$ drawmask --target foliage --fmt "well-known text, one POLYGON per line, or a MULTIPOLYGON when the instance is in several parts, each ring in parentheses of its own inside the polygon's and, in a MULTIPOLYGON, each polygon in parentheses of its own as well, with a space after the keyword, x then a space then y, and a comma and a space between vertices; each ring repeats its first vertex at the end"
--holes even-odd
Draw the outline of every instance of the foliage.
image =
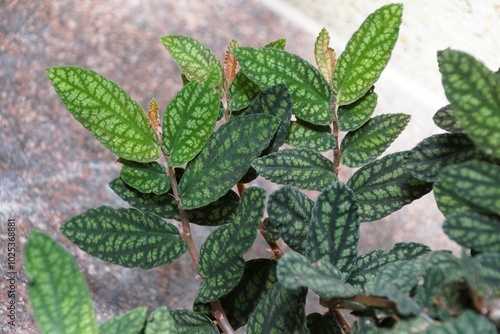
POLYGON ((71 256, 46 235, 32 230, 26 249, 26 268, 30 278, 30 300, 42 333, 229 333, 247 324, 247 333, 498 333, 500 321, 500 77, 468 54, 448 49, 437 53, 448 104, 433 117, 437 125, 449 132, 428 137, 413 149, 380 157, 406 126, 411 116, 403 114, 386 114, 372 117, 378 99, 373 86, 389 61, 402 20, 402 5, 394 4, 379 8, 364 21, 337 60, 327 30, 320 31, 314 50, 317 67, 285 50, 285 40, 274 41, 262 48, 240 47, 236 40, 231 41, 223 63, 206 46, 187 36, 164 36, 160 40, 180 68, 185 87, 171 100, 160 121, 156 100, 152 100, 147 114, 121 87, 93 71, 69 66, 50 67, 46 73, 65 106, 101 143, 118 156, 123 166, 119 177, 110 182, 111 189, 134 208, 99 207, 75 216, 62 226, 60 232, 88 254, 125 267, 154 268, 170 263, 188 251, 201 283, 192 310, 169 310, 162 306, 149 315, 143 306, 97 326, 85 280, 71 256), (431 191, 446 219, 442 229, 464 248, 460 257, 416 243, 398 243, 391 249, 358 254, 359 226, 383 218, 431 191), (269 258, 244 260, 260 231, 272 251, 269 258), (329 310, 324 314, 305 314, 305 299, 309 288, 320 296, 320 303, 329 310), (192 224, 216 226, 198 251, 191 234, 192 224), (251 182, 259 176, 284 186, 266 196, 266 191, 251 182), (361 167, 347 181, 338 179, 341 163, 347 167, 361 167), (351 326, 339 310, 351 310, 356 320, 351 326), (304 190, 319 191, 316 202, 304 190), (332 150, 332 161, 321 153, 332 150), (284 243, 292 249, 283 254, 284 243), (341 142, 339 132, 347 132, 341 142), (165 219, 178 221, 177 227, 165 219))

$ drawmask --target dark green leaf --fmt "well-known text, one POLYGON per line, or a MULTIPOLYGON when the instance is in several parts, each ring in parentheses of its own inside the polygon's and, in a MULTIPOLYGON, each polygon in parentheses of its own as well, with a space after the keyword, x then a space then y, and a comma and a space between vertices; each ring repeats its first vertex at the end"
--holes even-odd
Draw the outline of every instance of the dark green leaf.
POLYGON ((280 237, 280 232, 278 227, 276 223, 274 222, 273 222, 269 217, 264 219, 263 224, 264 230, 264 234, 263 234, 266 240, 272 242, 276 242, 280 237))
POLYGON ((145 324, 147 308, 145 307, 138 307, 122 315, 108 320, 100 325, 99 326, 99 333, 106 334, 141 334, 145 324))
POLYGON ((353 131, 359 128, 365 124, 370 118, 374 111, 377 104, 378 96, 375 92, 370 92, 370 91, 355 102, 348 105, 340 106, 338 109, 338 115, 339 119, 338 126, 341 131, 353 131))
POLYGON ((496 215, 480 213, 472 211, 465 211, 463 212, 457 212, 448 216, 447 219, 443 225, 444 232, 452 239, 464 247, 470 248, 479 251, 500 252, 500 216, 496 215))
POLYGON ((292 290, 286 289, 277 282, 263 300, 258 305, 249 318, 247 330, 247 334, 281 334, 285 333, 296 334, 308 334, 306 323, 306 319, 304 311, 305 299, 308 290, 303 288, 292 290))
POLYGON ((465 53, 448 49, 438 53, 439 66, 446 95, 452 106, 454 116, 458 119, 464 130, 481 150, 496 157, 500 157, 500 76, 491 71, 483 64, 465 53))
POLYGON ((262 176, 272 182, 294 186, 302 189, 315 190, 322 190, 327 186, 338 179, 333 172, 334 168, 333 163, 319 153, 305 149, 296 149, 287 149, 276 152, 257 159, 252 162, 252 167, 262 176))
POLYGON ((316 62, 321 73, 327 82, 331 85, 332 83, 332 79, 336 61, 335 52, 329 45, 330 43, 330 39, 327 29, 323 28, 316 39, 314 51, 315 57, 316 62))
POLYGON ((358 129, 352 132, 348 132, 342 142, 340 148, 342 152, 341 158, 341 162, 347 166, 352 167, 360 167, 373 161, 389 147, 391 143, 395 140, 404 129, 410 120, 410 116, 405 114, 383 114, 375 117, 371 119, 358 129))
POLYGON ((169 179, 164 168, 158 162, 143 163, 139 163, 122 159, 119 160, 123 165, 120 173, 120 177, 126 184, 142 193, 153 193, 157 195, 162 195, 168 192, 170 185, 169 179))
POLYGON ((205 316, 192 311, 186 310, 171 310, 170 313, 175 322, 176 334, 218 334, 220 333, 217 327, 209 318, 205 316))
POLYGON ((188 84, 177 94, 166 108, 163 119, 162 132, 162 143, 165 153, 169 154, 168 162, 170 166, 180 166, 194 158, 201 150, 212 133, 219 115, 220 95, 209 85, 204 85, 197 81, 193 81, 188 84))
POLYGON ((432 136, 425 139, 409 152, 405 166, 415 178, 429 182, 433 182, 437 180, 438 175, 442 168, 451 165, 463 162, 474 158, 476 154, 476 150, 474 144, 470 141, 468 137, 462 134, 451 134, 447 133, 432 136))
POLYGON ((334 90, 337 94, 337 103, 339 106, 349 104, 355 101, 364 95, 378 79, 388 62, 397 39, 402 18, 403 5, 399 4, 392 4, 380 8, 370 15, 368 17, 350 39, 345 49, 339 58, 335 68, 333 79, 333 84, 334 90))
POLYGON ((428 193, 432 188, 432 184, 413 178, 410 173, 404 167, 404 162, 407 156, 408 152, 399 152, 385 157, 359 169, 349 180, 347 184, 354 192, 358 201, 360 218, 361 222, 367 222, 376 220, 384 217, 428 193))
POLYGON ((470 310, 467 310, 458 317, 453 320, 442 325, 433 325, 427 330, 426 334, 455 334, 470 333, 493 334, 498 334, 494 324, 488 321, 485 317, 474 312, 470 310))
POLYGON ((433 121, 437 126, 446 131, 454 133, 461 133, 465 132, 460 123, 455 116, 451 105, 446 105, 448 106, 443 107, 437 111, 433 117, 433 121))
POLYGON ((500 253, 484 253, 475 257, 475 259, 479 265, 480 269, 481 276, 486 284, 494 291, 498 294, 500 291, 500 253))
POLYGON ((236 75, 229 88, 228 95, 229 100, 228 104, 228 108, 233 111, 239 111, 244 109, 249 106, 254 99, 259 95, 260 89, 258 85, 252 81, 240 70, 236 75))
POLYGON ((318 294, 323 297, 334 297, 345 298, 352 297, 360 292, 349 284, 343 283, 344 277, 343 273, 333 266, 326 260, 320 260, 312 263, 303 255, 296 253, 289 252, 284 254, 282 258, 278 261, 277 272, 278 282, 287 289, 296 289, 300 287, 308 287, 312 289, 318 294))
POLYGON ((354 260, 357 256, 357 250, 359 238, 359 225, 358 208, 353 191, 347 187, 344 183, 338 182, 334 182, 323 191, 319 196, 312 212, 311 221, 307 238, 307 243, 306 254, 308 259, 313 262, 323 259, 330 263, 336 268, 342 272, 347 273, 352 265, 354 260))
POLYGON ((319 126, 297 119, 299 120, 291 122, 288 132, 288 136, 285 141, 288 144, 297 148, 304 148, 319 152, 324 152, 333 149, 335 146, 335 139, 331 132, 331 128, 328 126, 319 126))
POLYGON ((151 314, 150 318, 147 323, 146 327, 145 334, 157 334, 178 333, 176 330, 176 325, 175 321, 170 312, 165 306, 163 306, 158 308, 151 314))
MULTIPOLYGON (((221 259, 221 265, 214 265, 218 270, 210 273, 209 276, 205 276, 208 271, 207 269, 201 269, 206 271, 203 275, 204 279, 200 285, 196 298, 196 302, 207 303, 219 299, 221 296, 226 294, 234 288, 241 279, 243 274, 245 263, 244 259, 242 257, 234 256, 226 256, 221 259)), ((210 242, 209 245, 213 245, 210 242)))
POLYGON ((428 247, 424 245, 416 243, 397 243, 392 249, 387 251, 383 250, 375 250, 369 253, 359 256, 354 263, 350 274, 346 281, 348 283, 352 284, 355 288, 363 289, 366 282, 372 281, 376 278, 376 274, 379 269, 380 268, 389 263, 402 260, 412 260, 430 251, 428 247))
POLYGON ((48 236, 36 230, 31 230, 28 241, 25 246, 25 266, 27 274, 30 280, 28 289, 30 304, 34 312, 40 333, 46 334, 86 333, 93 334, 98 333, 93 307, 85 277, 80 272, 76 263, 71 255, 48 236))
POLYGON ((216 201, 199 208, 187 211, 189 220, 192 223, 203 226, 217 226, 231 223, 236 218, 240 197, 233 191, 231 190, 216 201))
POLYGON ((314 202, 297 189, 289 186, 286 186, 274 192, 270 195, 268 203, 268 213, 269 217, 273 223, 279 229, 279 233, 285 243, 292 249, 300 253, 305 254, 306 248, 306 239, 309 228, 309 222, 314 202))
POLYGON ((81 124, 88 130, 107 148, 113 153, 125 159, 140 162, 149 162, 157 160, 161 155, 161 151, 158 145, 157 135, 150 125, 146 115, 139 104, 130 97, 128 93, 116 84, 94 71, 69 66, 47 68, 46 72, 57 93, 66 107, 81 124))
POLYGON ((461 258, 462 262, 462 268, 465 280, 470 291, 476 295, 478 299, 485 298, 483 299, 487 300, 492 298, 494 292, 492 288, 485 281, 482 276, 481 265, 472 257, 466 254, 465 250, 462 248, 462 254, 461 258))
POLYGON ((246 115, 236 117, 231 117, 229 122, 222 125, 211 137, 198 156, 193 160, 188 165, 179 185, 179 191, 181 196, 179 206, 183 209, 194 209, 208 204, 218 199, 232 188, 234 184, 246 174, 252 160, 256 158, 270 143, 280 123, 276 117, 264 114, 246 115))
POLYGON ((310 64, 301 58, 285 51, 272 48, 265 48, 257 49, 244 47, 234 49, 234 53, 237 58, 243 72, 254 82, 258 84, 261 89, 266 89, 278 84, 285 83, 289 90, 293 101, 293 113, 298 117, 311 123, 319 125, 329 125, 333 119, 333 115, 330 106, 332 99, 332 93, 330 85, 326 82, 319 71, 310 64))
POLYGON ((310 334, 344 334, 342 328, 337 320, 334 313, 329 312, 323 315, 316 313, 312 313, 307 316, 307 324, 310 334))
POLYGON ((91 209, 79 215, 74 217, 59 229, 62 233, 82 250, 102 260, 130 268, 135 267, 146 269, 162 266, 175 260, 186 252, 187 248, 176 227, 164 221, 159 217, 149 213, 142 213, 134 209, 116 209, 106 206, 102 206, 96 209, 91 209))

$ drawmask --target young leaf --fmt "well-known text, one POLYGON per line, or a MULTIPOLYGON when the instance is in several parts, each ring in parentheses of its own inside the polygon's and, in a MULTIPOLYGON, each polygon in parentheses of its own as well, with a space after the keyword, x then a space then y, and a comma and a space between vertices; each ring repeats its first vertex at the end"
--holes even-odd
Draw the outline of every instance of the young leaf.
POLYGON ((475 312, 470 310, 465 310, 461 315, 449 322, 447 322, 441 325, 435 324, 428 328, 428 332, 432 334, 450 334, 471 333, 494 334, 498 334, 497 330, 492 322, 488 321, 485 317, 475 312))
POLYGON ((153 98, 150 102, 148 108, 147 116, 149 123, 153 129, 157 134, 157 136, 161 136, 161 128, 159 112, 159 107, 157 101, 153 98))
POLYGON ((371 119, 360 128, 347 134, 341 144, 340 148, 342 152, 341 159, 342 163, 349 167, 359 167, 367 164, 373 161, 389 147, 391 143, 395 140, 404 129, 410 120, 410 116, 405 114, 383 114, 375 117, 371 119))
POLYGON ((292 249, 302 254, 305 254, 306 248, 306 239, 309 228, 309 222, 314 202, 297 189, 289 186, 285 186, 274 192, 270 195, 267 208, 269 217, 273 223, 279 229, 279 233, 285 243, 292 249))
POLYGON ((94 334, 98 333, 93 307, 85 277, 79 272, 79 268, 71 255, 48 236, 36 230, 31 230, 29 239, 25 246, 26 261, 25 266, 30 281, 28 289, 30 304, 35 314, 40 333, 44 334, 85 333, 94 334))
POLYGON ((332 122, 333 118, 330 106, 332 99, 332 92, 330 86, 321 75, 321 73, 310 64, 301 58, 285 51, 272 48, 265 48, 257 49, 245 47, 240 47, 233 50, 239 62, 242 70, 249 79, 258 84, 261 89, 266 89, 278 84, 285 83, 289 90, 293 101, 293 113, 298 117, 311 123, 319 125, 328 125, 332 122))
POLYGON ((411 173, 414 177, 427 182, 435 182, 441 169, 447 166, 456 164, 473 159, 476 155, 476 150, 474 145, 467 136, 458 133, 456 134, 440 134, 429 137, 425 139, 409 152, 405 166, 411 173))
POLYGON ((181 71, 189 81, 195 80, 201 82, 206 82, 213 87, 218 86, 223 87, 223 68, 220 62, 212 52, 204 45, 191 37, 175 35, 168 35, 160 38, 162 43, 179 67, 181 71))
POLYGON ((47 75, 64 105, 83 126, 92 133, 94 137, 113 153, 125 159, 140 162, 149 162, 157 160, 161 155, 161 151, 158 145, 157 135, 149 123, 146 115, 139 104, 130 97, 128 93, 116 84, 94 71, 70 66, 46 68, 47 75))
POLYGON ((500 76, 487 68, 482 63, 465 53, 448 49, 438 53, 438 62, 446 95, 451 104, 454 116, 458 119, 464 130, 481 150, 496 157, 500 157, 500 76))
POLYGON ((335 139, 331 132, 331 128, 328 126, 319 126, 297 119, 297 121, 292 121, 288 130, 288 134, 285 142, 289 145, 299 148, 309 149, 318 152, 324 152, 330 150, 335 147, 335 139))
POLYGON ((385 157, 359 169, 349 180, 347 184, 354 192, 358 201, 360 220, 366 222, 377 220, 384 217, 428 193, 432 188, 432 184, 413 178, 410 173, 404 167, 404 162, 409 152, 405 151, 389 155, 385 157))
POLYGON ((322 259, 330 263, 336 268, 342 272, 347 273, 357 255, 357 250, 359 238, 359 224, 358 209, 353 191, 344 184, 340 182, 334 182, 329 186, 320 194, 314 207, 312 213, 307 240, 306 256, 310 261, 315 262, 322 259))
POLYGON ((175 321, 170 312, 165 306, 163 306, 158 308, 151 314, 150 318, 147 323, 146 327, 145 334, 155 334, 178 333, 176 329, 176 325, 175 321))
POLYGON ((348 105, 340 106, 338 109, 338 115, 339 119, 338 126, 341 131, 353 131, 361 127, 369 120, 373 113, 377 104, 378 96, 375 92, 369 92, 355 102, 348 105))
POLYGON ((333 172, 334 167, 332 162, 319 153, 305 149, 285 149, 254 160, 251 165, 260 175, 272 182, 294 186, 302 189, 315 190, 322 190, 327 186, 338 179, 333 172))
POLYGON ((239 45, 236 39, 232 39, 227 48, 224 60, 224 71, 227 84, 226 88, 227 87, 231 84, 236 75, 237 61, 233 53, 232 54, 232 49, 233 49, 239 46, 239 45))
POLYGON ((99 326, 99 333, 114 334, 141 334, 145 324, 147 308, 145 307, 138 307, 122 315, 108 320, 100 325, 99 326))
POLYGON ((162 195, 168 192, 170 188, 170 181, 163 166, 156 162, 146 163, 139 163, 122 159, 120 161, 123 165, 120 174, 120 178, 129 186, 134 188, 142 193, 153 193, 157 195, 162 195))
POLYGON ((451 105, 446 105, 448 106, 443 107, 437 111, 433 117, 433 121, 437 126, 446 131, 453 133, 461 133, 465 132, 457 118, 455 117, 454 112, 451 105))
POLYGON ((316 62, 321 73, 327 82, 331 85, 332 83, 332 79, 336 61, 335 51, 329 46, 330 42, 330 38, 327 29, 323 28, 316 39, 314 51, 315 57, 316 62))
POLYGON ((170 155, 168 161, 170 166, 179 166, 189 161, 196 156, 206 143, 209 137, 212 133, 218 118, 220 99, 219 95, 211 86, 202 84, 196 81, 193 81, 188 84, 178 93, 167 107, 165 111, 163 120, 162 143, 165 152, 170 155))
POLYGON ((276 117, 264 114, 246 115, 230 118, 229 122, 222 125, 210 138, 207 144, 196 158, 188 165, 179 185, 179 191, 181 196, 179 205, 180 209, 194 209, 208 204, 218 199, 230 190, 233 185, 245 175, 251 163, 270 143, 280 123, 276 117))
POLYGON ((297 253, 288 252, 284 254, 282 258, 278 261, 277 272, 278 282, 287 289, 296 289, 300 287, 308 287, 312 289, 318 294, 323 297, 334 297, 345 298, 352 297, 360 292, 350 285, 343 283, 344 275, 336 268, 327 261, 320 260, 312 263, 304 256, 297 253))
POLYGON ((351 103, 363 96, 378 79, 390 59, 392 51, 397 40, 400 25, 402 21, 402 14, 403 6, 400 4, 392 4, 380 8, 373 13, 365 20, 357 31, 353 34, 344 51, 340 56, 335 67, 333 78, 333 84, 334 90, 337 94, 337 105, 346 105, 351 103))
POLYGON ((307 334, 308 332, 306 324, 306 319, 304 311, 305 299, 307 293, 307 289, 302 288, 291 290, 285 288, 277 282, 263 300, 258 305, 249 318, 247 329, 247 334, 280 334, 284 333, 307 334))
POLYGON ((170 313, 175 322, 176 334, 220 334, 220 333, 215 323, 212 322, 209 318, 205 316, 192 311, 186 310, 171 310, 170 313))
POLYGON ((60 228, 61 232, 81 249, 91 255, 103 260, 129 268, 138 267, 142 269, 150 269, 172 262, 186 252, 187 248, 176 227, 149 213, 142 213, 134 209, 116 209, 106 206, 102 206, 96 209, 91 209, 71 219, 60 228))

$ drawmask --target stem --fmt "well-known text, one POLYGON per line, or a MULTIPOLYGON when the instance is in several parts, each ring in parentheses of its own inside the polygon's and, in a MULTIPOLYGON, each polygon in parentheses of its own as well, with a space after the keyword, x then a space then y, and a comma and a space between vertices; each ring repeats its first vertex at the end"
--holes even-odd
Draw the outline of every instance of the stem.
POLYGON ((269 246, 272 253, 273 254, 272 259, 279 259, 284 253, 277 242, 270 241, 266 238, 266 234, 265 229, 263 225, 263 220, 260 220, 259 228, 258 230, 261 235, 269 246))
POLYGON ((333 152, 334 173, 338 176, 340 168, 340 159, 341 153, 339 139, 338 115, 337 113, 338 109, 336 102, 333 102, 332 107, 333 118, 332 129, 332 133, 335 139, 335 147, 333 150, 333 152))
POLYGON ((235 332, 234 330, 228 321, 227 317, 222 307, 220 300, 216 300, 216 301, 211 302, 212 312, 213 310, 213 315, 217 321, 217 322, 219 326, 223 331, 223 333, 230 334, 234 334, 235 332))
POLYGON ((339 309, 334 309, 333 311, 339 324, 343 330, 345 334, 348 334, 351 330, 352 326, 351 325, 340 311, 339 309))

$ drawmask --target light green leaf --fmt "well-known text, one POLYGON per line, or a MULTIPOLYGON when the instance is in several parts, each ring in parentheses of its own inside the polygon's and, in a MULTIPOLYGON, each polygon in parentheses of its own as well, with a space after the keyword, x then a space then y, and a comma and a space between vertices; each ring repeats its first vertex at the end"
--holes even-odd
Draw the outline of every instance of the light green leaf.
POLYGON ((189 81, 195 80, 201 82, 207 82, 209 85, 222 87, 224 74, 222 65, 215 55, 204 45, 191 37, 175 35, 168 35, 160 38, 162 43, 179 67, 181 71, 189 81))
POLYGON ((500 76, 489 70, 486 66, 469 55, 462 52, 448 49, 438 53, 438 62, 446 95, 452 106, 453 114, 459 121, 464 130, 481 150, 496 157, 500 157, 500 76))
POLYGON ((165 152, 170 155, 168 161, 170 166, 180 166, 194 158, 200 151, 206 143, 209 137, 212 133, 218 118, 220 101, 219 94, 209 85, 204 85, 196 81, 193 81, 188 84, 177 94, 166 108, 163 119, 162 131, 162 144, 165 152))
POLYGON ((319 125, 329 125, 333 119, 333 115, 330 106, 332 99, 332 92, 330 86, 324 79, 319 71, 310 64, 301 58, 285 51, 272 48, 265 48, 257 49, 245 47, 234 48, 234 53, 237 58, 243 72, 249 79, 258 84, 261 89, 266 89, 278 84, 285 83, 289 90, 293 101, 293 113, 298 117, 311 123, 319 125))
POLYGON ((402 20, 403 5, 399 4, 392 4, 380 8, 370 15, 368 17, 350 39, 345 49, 339 58, 336 65, 333 77, 333 84, 334 90, 337 94, 337 104, 340 106, 349 104, 357 100, 365 94, 378 79, 389 61, 398 36, 399 30, 402 20))
POLYGON ((297 148, 304 148, 319 152, 324 152, 333 149, 335 146, 335 139, 331 132, 331 128, 328 126, 318 126, 298 119, 295 121, 291 122, 288 132, 288 136, 285 141, 288 144, 297 148))
POLYGON ((94 71, 70 66, 62 66, 45 69, 52 84, 68 111, 107 148, 113 153, 125 159, 140 162, 149 162, 157 160, 161 155, 161 151, 158 145, 157 135, 150 125, 146 115, 139 104, 130 97, 128 93, 116 84, 94 71))
POLYGON ((81 274, 77 265, 72 256, 47 235, 35 230, 31 230, 28 241, 25 246, 25 266, 29 282, 28 292, 31 306, 34 312, 40 333, 45 334, 58 334, 77 333, 94 334, 98 333, 93 307, 85 277, 81 274))
POLYGON ((480 315, 475 312, 470 310, 467 310, 459 316, 451 321, 441 325, 436 324, 431 326, 427 331, 426 334, 455 334, 470 333, 493 334, 498 334, 497 330, 494 324, 487 320, 484 316, 480 315))
POLYGON ((385 157, 359 169, 349 180, 347 184, 354 192, 358 201, 360 220, 366 222, 377 220, 384 217, 428 193, 432 188, 432 184, 413 178, 410 173, 404 167, 404 162, 407 156, 408 152, 399 152, 385 157))
POLYGON ((215 323, 212 322, 209 318, 205 316, 192 311, 186 310, 171 310, 170 313, 175 322, 175 326, 176 330, 175 334, 220 334, 220 333, 215 323))
POLYGON ((142 193, 153 193, 157 195, 162 195, 168 192, 170 188, 170 181, 163 166, 156 162, 146 163, 139 163, 122 159, 118 160, 123 164, 120 174, 120 178, 129 186, 137 190, 142 193))
POLYGON ((284 38, 280 38, 280 39, 270 42, 263 47, 269 48, 273 48, 283 50, 285 49, 287 40, 284 38))
POLYGON ((285 186, 274 192, 270 195, 267 209, 269 217, 273 223, 279 229, 279 233, 284 242, 293 250, 305 255, 306 247, 306 239, 309 228, 309 223, 314 202, 297 189, 289 186, 285 186))
POLYGON ((340 106, 338 109, 338 115, 339 119, 338 126, 341 131, 352 131, 356 130, 365 124, 369 120, 373 113, 377 104, 378 96, 375 92, 369 91, 362 97, 356 101, 348 105, 340 106))
POLYGON ((257 159, 252 162, 252 167, 262 176, 272 182, 294 186, 302 189, 315 190, 322 190, 331 183, 337 180, 336 176, 333 172, 334 168, 333 163, 319 153, 305 149, 286 149, 265 156, 257 159))
POLYGON ((319 313, 312 313, 307 316, 307 324, 310 334, 345 334, 337 319, 333 312, 328 312, 323 315, 319 313))
POLYGON ((222 125, 210 138, 207 144, 196 158, 188 165, 179 185, 179 191, 181 196, 179 206, 183 209, 194 209, 213 202, 229 191, 235 183, 239 181, 246 173, 251 163, 270 143, 280 123, 276 117, 264 114, 244 115, 237 117, 231 117, 229 122, 222 125))
POLYGON ((383 153, 405 128, 411 117, 405 114, 383 114, 375 117, 371 119, 358 129, 352 132, 348 132, 342 142, 340 148, 342 152, 341 158, 341 162, 347 166, 352 167, 360 167, 375 160, 379 155, 383 153))
POLYGON ((457 118, 455 117, 454 112, 451 105, 446 105, 448 106, 443 107, 437 111, 433 117, 433 121, 437 126, 446 131, 453 133, 461 133, 465 132, 457 118))
POLYGON ((100 325, 99 326, 99 333, 106 334, 141 334, 145 324, 147 308, 145 307, 138 307, 122 315, 108 320, 100 325))
POLYGON ((162 334, 177 333, 176 329, 176 325, 175 321, 170 312, 165 306, 163 306, 158 308, 151 314, 150 318, 147 323, 146 327, 145 334, 162 334))
POLYGON ((296 289, 300 287, 308 287, 312 289, 318 294, 323 297, 328 297, 349 298, 359 293, 359 291, 350 285, 343 283, 344 275, 336 268, 327 261, 323 260, 316 261, 312 263, 304 256, 297 253, 288 252, 284 254, 282 258, 278 261, 277 272, 278 282, 287 289, 296 289))
POLYGON ((415 178, 429 182, 436 182, 439 173, 445 166, 457 164, 472 159, 476 156, 476 150, 474 145, 467 136, 458 133, 456 134, 445 133, 431 136, 425 139, 409 152, 405 166, 415 178))
POLYGON ((323 191, 319 196, 313 209, 307 237, 307 243, 306 254, 308 259, 313 262, 323 259, 327 261, 343 273, 347 273, 352 265, 354 260, 357 256, 357 250, 359 238, 359 224, 358 209, 355 196, 352 190, 344 184, 340 182, 334 182, 323 191))
POLYGON ((335 55, 335 51, 329 46, 330 42, 330 38, 327 29, 323 28, 316 39, 314 51, 315 57, 316 62, 321 73, 327 82, 331 85, 332 83, 332 79, 336 61, 335 55))
POLYGON ((91 209, 71 219, 60 228, 61 232, 81 249, 91 255, 103 260, 129 268, 138 267, 144 269, 150 269, 172 262, 186 252, 187 248, 176 227, 164 221, 159 217, 149 213, 142 213, 134 209, 116 209, 106 206, 102 206, 96 209, 91 209))
POLYGON ((247 334, 281 334, 285 333, 296 334, 308 334, 306 323, 306 319, 304 311, 305 299, 307 293, 307 289, 302 288, 291 290, 285 288, 277 282, 263 300, 258 305, 249 318, 247 329, 247 334))

